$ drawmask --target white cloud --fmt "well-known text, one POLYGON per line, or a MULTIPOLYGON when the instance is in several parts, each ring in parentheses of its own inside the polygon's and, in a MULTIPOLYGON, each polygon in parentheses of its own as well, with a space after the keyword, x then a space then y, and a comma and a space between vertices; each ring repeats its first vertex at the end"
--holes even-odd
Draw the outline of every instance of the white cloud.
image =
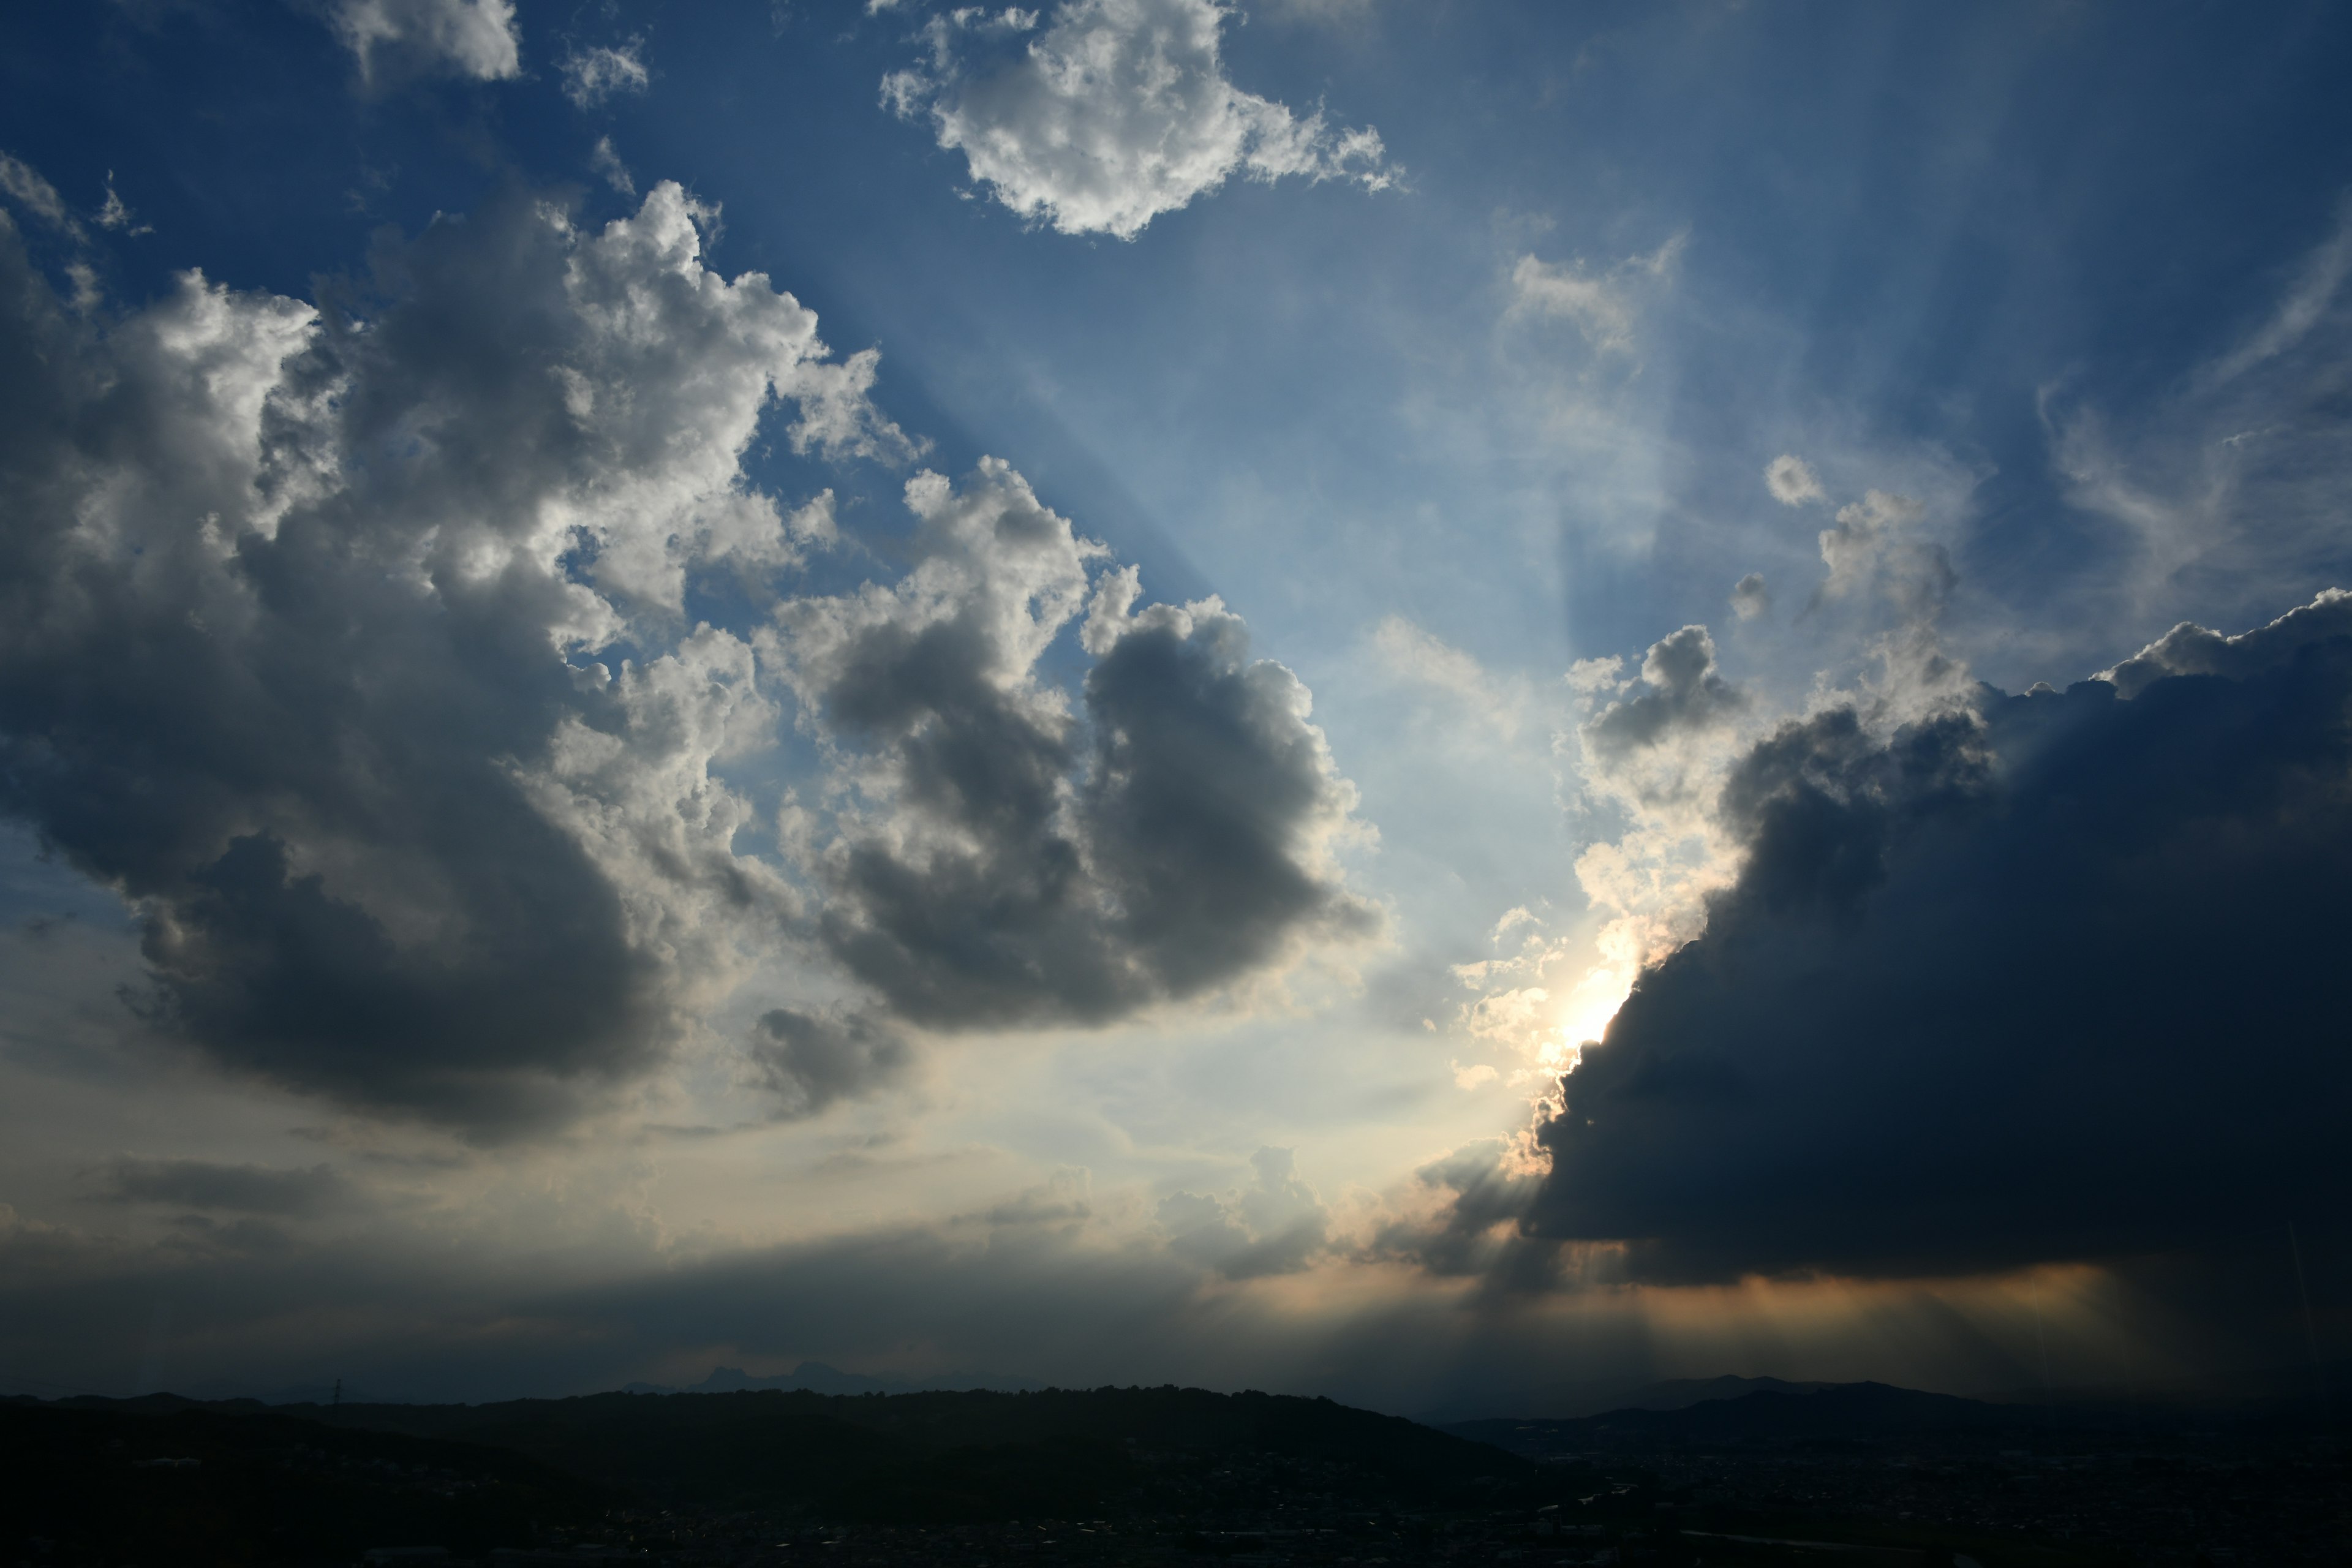
POLYGON ((106 180, 106 200, 97 217, 98 224, 105 229, 123 231, 133 237, 152 233, 152 226, 137 224, 135 216, 122 200, 115 187, 113 172, 109 170, 106 180))
POLYGON ((1760 574, 1750 573, 1741 578, 1735 585, 1730 596, 1730 604, 1738 618, 1744 621, 1755 619, 1769 612, 1771 598, 1765 580, 1760 574))
POLYGON ((601 46, 569 52, 560 63, 565 95, 574 106, 585 111, 621 93, 643 93, 649 87, 649 72, 641 57, 643 40, 632 39, 617 47, 601 46))
POLYGON ((1768 464, 1764 471, 1765 483, 1772 497, 1783 505, 1791 507, 1823 500, 1825 491, 1809 463, 1791 454, 1783 454, 1768 464))
POLYGON ((34 167, 11 154, 0 153, 0 191, 43 222, 64 232, 77 240, 83 238, 81 229, 55 187, 34 167))
POLYGON ((1157 1003, 1213 994, 1283 964, 1312 945, 1359 939, 1377 927, 1377 911, 1347 889, 1334 854, 1354 836, 1355 788, 1338 773, 1303 686, 1280 664, 1248 658, 1247 627, 1215 600, 1141 607, 1135 568, 1100 571, 1109 553, 1045 506, 1009 464, 988 458, 959 486, 930 471, 908 481, 906 502, 919 522, 913 569, 896 584, 782 602, 760 647, 799 697, 804 722, 835 761, 826 817, 810 811, 793 834, 811 879, 827 889, 820 936, 833 957, 900 1016, 944 1030, 1025 1023, 1103 1024, 1157 1003), (1039 664, 1074 623, 1091 666, 1081 687, 1082 714, 1039 664))
POLYGON ((1496 729, 1507 740, 1517 735, 1528 706, 1528 694, 1495 679, 1473 656, 1446 643, 1402 616, 1390 616, 1375 626, 1372 640, 1376 653, 1393 673, 1452 697, 1457 703, 1496 729))
POLYGON ((1530 253, 1519 257, 1511 276, 1513 310, 1565 320, 1575 325, 1595 350, 1622 353, 1632 351, 1643 288, 1670 275, 1686 239, 1678 234, 1649 255, 1632 257, 1603 271, 1596 271, 1575 260, 1548 264, 1530 253))
POLYGON ((2352 270, 2352 195, 2340 200, 2334 231, 2306 257, 2294 281, 2267 322, 2212 367, 2208 379, 2215 384, 2231 380, 2301 342, 2321 321, 2352 270))
POLYGON ((1175 1256, 1236 1279, 1294 1272, 1303 1268, 1328 1245, 1329 1215, 1313 1190, 1297 1174, 1292 1149, 1264 1147, 1251 1156, 1255 1180, 1248 1187, 1206 1195, 1181 1190, 1161 1200, 1155 1214, 1175 1256))
POLYGON ((383 57, 404 57, 424 68, 486 81, 515 78, 520 74, 520 38, 512 0, 337 0, 331 17, 335 30, 357 58, 362 78, 372 80, 383 57))
POLYGON ((635 195, 635 186, 633 177, 615 150, 609 135, 599 138, 592 151, 590 167, 603 176, 613 189, 625 195, 635 195))
POLYGON ((127 899, 144 922, 150 1019, 194 1038, 225 1064, 373 1112, 423 1116, 488 1134, 573 1113, 660 1062, 799 912, 781 868, 738 850, 753 810, 716 767, 772 741, 782 716, 749 645, 680 614, 689 580, 722 571, 765 596, 833 532, 829 495, 789 515, 746 479, 741 460, 777 401, 798 405, 801 445, 839 454, 905 440, 864 398, 874 363, 833 363, 809 310, 754 273, 728 281, 704 267, 698 226, 710 216, 666 182, 634 214, 591 231, 551 205, 517 195, 388 251, 382 304, 363 324, 187 274, 168 296, 101 332, 68 316, 5 232, 6 374, 55 415, 0 432, 0 465, 21 480, 0 531, 15 567, 0 590, 0 756, 41 737, 38 775, 10 763, 7 808, 44 829, 74 868, 127 899), (631 657, 593 658, 624 637, 631 657))
MULTIPOLYGON (((2352 275, 2352 198, 2337 203, 2327 232, 2303 258, 2257 327, 2199 374, 2179 378, 2122 422, 2058 384, 2042 388, 2040 409, 2053 468, 2073 504, 2124 525, 2136 548, 2082 584, 2067 621, 2107 637, 2126 627, 2144 635, 2183 616, 2252 620, 2352 568, 2343 522, 2345 496, 2352 479, 2341 406, 2341 368, 2352 355, 2352 316, 2344 285, 2352 275)), ((2098 657, 2111 659, 2124 649, 2094 642, 2098 657)))
POLYGON ((1344 177, 1378 191, 1395 178, 1376 130, 1332 130, 1319 111, 1301 117, 1285 106, 1238 88, 1225 76, 1219 35, 1231 12, 1216 0, 1064 0, 1045 29, 1009 58, 980 60, 991 44, 1036 30, 1036 12, 965 7, 933 18, 925 30, 929 61, 885 79, 884 100, 904 117, 929 111, 941 147, 963 151, 973 180, 987 184, 1006 206, 1066 234, 1104 233, 1132 239, 1158 215, 1179 209, 1236 174, 1266 182, 1293 174, 1315 181, 1344 177))

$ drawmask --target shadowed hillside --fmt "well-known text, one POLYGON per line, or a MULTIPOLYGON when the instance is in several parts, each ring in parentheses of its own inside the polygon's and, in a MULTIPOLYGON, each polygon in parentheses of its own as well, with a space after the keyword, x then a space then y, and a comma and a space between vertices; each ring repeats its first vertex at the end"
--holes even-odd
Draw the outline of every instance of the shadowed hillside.
POLYGON ((520 1458, 648 1503, 800 1509, 845 1518, 976 1520, 1116 1512, 1141 1508, 1248 1507, 1278 1496, 1310 1495, 1354 1504, 1517 1497, 1539 1472, 1499 1449, 1411 1422, 1316 1399, 1162 1387, 1003 1394, 981 1392, 846 1396, 772 1391, 714 1394, 609 1394, 473 1405, 259 1406, 245 1401, 196 1406, 179 1401, 73 1401, 40 1413, 113 1420, 198 1417, 212 1425, 316 1426, 339 1434, 418 1440, 520 1458))

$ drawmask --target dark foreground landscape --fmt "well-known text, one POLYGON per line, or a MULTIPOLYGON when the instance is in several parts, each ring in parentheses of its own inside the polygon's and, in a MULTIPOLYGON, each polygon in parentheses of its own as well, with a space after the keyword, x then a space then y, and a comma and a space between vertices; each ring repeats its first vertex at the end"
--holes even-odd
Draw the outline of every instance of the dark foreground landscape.
POLYGON ((804 1392, 607 1395, 478 1405, 282 1405, 176 1399, 0 1401, 6 1478, 0 1563, 54 1565, 641 1563, 742 1565, 798 1563, 1817 1563, 1831 1568, 2352 1563, 2352 1476, 2325 1408, 2213 1411, 1985 1404, 1866 1384, 1744 1393, 1733 1386, 1675 1409, 1628 1408, 1580 1419, 1468 1421, 1444 1430, 1317 1400, 1171 1388, 837 1396, 804 1392))

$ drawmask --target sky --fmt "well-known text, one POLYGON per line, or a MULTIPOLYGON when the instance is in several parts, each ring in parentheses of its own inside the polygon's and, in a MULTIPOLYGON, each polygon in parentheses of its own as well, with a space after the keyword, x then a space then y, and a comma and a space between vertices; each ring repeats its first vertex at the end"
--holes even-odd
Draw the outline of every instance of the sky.
POLYGON ((2347 925, 2352 818, 2352 16, 2336 5, 1083 0, 946 9, 921 0, 111 0, 0 16, 0 1380, 20 1393, 544 1396, 817 1362, 887 1379, 1265 1387, 1417 1415, 1547 1414, 1601 1388, 1671 1376, 1866 1377, 1960 1393, 2248 1388, 2352 1346, 2347 925))

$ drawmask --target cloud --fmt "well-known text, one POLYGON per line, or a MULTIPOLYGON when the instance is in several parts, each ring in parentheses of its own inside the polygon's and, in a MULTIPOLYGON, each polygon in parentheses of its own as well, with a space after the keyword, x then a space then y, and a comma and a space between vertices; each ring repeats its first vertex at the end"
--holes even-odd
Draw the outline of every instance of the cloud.
POLYGON ((1450 645, 1401 616, 1385 616, 1372 630, 1374 650, 1391 672, 1439 692, 1494 727, 1506 740, 1516 737, 1525 718, 1527 695, 1490 674, 1473 656, 1450 645))
POLYGON ((1565 320, 1575 326, 1596 351, 1629 354, 1634 347, 1634 330, 1640 313, 1642 288, 1671 274, 1685 241, 1676 235, 1650 255, 1632 257, 1605 271, 1593 272, 1578 260, 1547 264, 1532 254, 1522 255, 1514 266, 1511 279, 1513 310, 1565 320))
POLYGON ((750 1056, 765 1087, 779 1099, 782 1117, 796 1119, 817 1115, 842 1100, 866 1096, 905 1074, 911 1062, 912 1052, 902 1035, 867 1015, 818 1016, 788 1009, 773 1009, 762 1016, 756 1025, 750 1056))
POLYGON ((1042 28, 1035 11, 966 7, 937 16, 925 26, 929 61, 885 79, 884 100, 905 118, 928 113, 941 147, 964 153, 971 175, 1012 210, 1066 234, 1106 233, 1131 240, 1156 216, 1182 207, 1235 175, 1269 182, 1286 176, 1350 180, 1379 191, 1394 180, 1377 131, 1332 131, 1318 111, 1302 118, 1283 105, 1236 88, 1224 74, 1219 35, 1231 13, 1217 0, 1064 0, 1042 28))
POLYGON ((1802 458, 1784 453, 1769 463, 1764 471, 1765 483, 1772 497, 1783 505, 1792 507, 1824 499, 1824 490, 1813 470, 1802 458))
POLYGON ((1832 526, 1821 531, 1818 542, 1828 574, 1819 592, 1823 598, 1836 598, 1865 589, 1879 589, 1896 600, 1909 615, 1926 615, 1947 600, 1957 580, 1941 545, 1923 537, 1918 528, 1927 512, 1918 500, 1874 489, 1860 500, 1839 509, 1832 526))
POLYGON ((2127 698, 2137 697, 2154 681, 2179 675, 2212 675, 2243 679, 2266 670, 2306 647, 2324 646, 2352 632, 2352 593, 2334 588, 2265 626, 2236 636, 2223 636, 2186 622, 2098 677, 2127 698))
POLYGON ((621 93, 645 93, 650 83, 649 72, 642 58, 643 40, 632 39, 616 47, 601 46, 569 51, 560 63, 565 96, 578 110, 588 110, 621 93))
POLYGON ((310 1216, 350 1208, 361 1202, 362 1194, 331 1167, 322 1164, 306 1168, 282 1169, 193 1160, 142 1160, 125 1157, 105 1166, 101 1195, 110 1201, 164 1205, 205 1211, 290 1218, 310 1216))
POLYGON ((152 225, 139 224, 134 214, 122 200, 115 187, 113 172, 110 170, 106 179, 106 201, 97 216, 97 221, 101 227, 123 232, 133 237, 152 233, 152 225))
POLYGON ((1559 1242, 1624 1241, 1636 1276, 1711 1279, 1817 1269, 1862 1274, 1945 1274, 2186 1247, 2287 1214, 2339 1212, 2352 1183, 2334 1111, 2352 1090, 2343 1054, 2314 1047, 2338 1035, 2352 996, 2339 956, 2341 890, 2352 874, 2351 596, 2333 593, 2268 627, 2231 639, 2184 627, 2102 679, 2014 697, 1979 688, 1971 704, 1887 727, 1850 705, 1832 703, 1756 741, 1730 773, 1718 809, 1745 854, 1737 882, 1710 900, 1706 933, 1645 972, 1605 1036, 1563 1079, 1564 1107, 1538 1129, 1553 1165, 1525 1215, 1530 1234, 1559 1242))
POLYGON ((335 0, 331 15, 331 26, 357 59, 362 79, 372 80, 386 64, 488 81, 515 78, 520 74, 520 38, 512 0, 335 0))
POLYGON ((2339 199, 2333 232, 2306 257, 2294 281, 2266 322, 2212 367, 2207 379, 2216 384, 2232 380, 2298 344, 2320 324, 2352 270, 2352 193, 2339 199))
POLYGON ((1296 1174, 1294 1150, 1265 1146, 1252 1156, 1255 1182, 1240 1191, 1204 1195, 1182 1190, 1161 1200, 1155 1213, 1173 1254, 1234 1280, 1297 1272, 1327 1246, 1330 1217, 1316 1194, 1296 1174))
MULTIPOLYGON (((2068 623, 2094 628, 2159 626, 2188 612, 2251 621, 2352 572, 2352 552, 2342 521, 2347 477, 2341 384, 2352 342, 2352 315, 2344 284, 2352 274, 2352 198, 2338 197, 2315 241, 2253 327, 2197 373, 2163 384, 2121 416, 2059 382, 2043 387, 2038 402, 2054 477, 2071 505, 2120 526, 2122 547, 2069 584, 2068 623)), ((2091 646, 2094 658, 2112 657, 2114 648, 2091 646)))
MULTIPOLYGON (((1639 677, 1644 689, 1609 705, 1582 729, 1585 748, 1604 773, 1634 780, 1635 763, 1675 752, 1685 737, 1713 733, 1745 705, 1745 697, 1720 675, 1714 641, 1705 626, 1693 624, 1661 640, 1647 649, 1639 677)), ((1658 800, 1686 788, 1681 767, 1664 774, 1645 771, 1632 785, 1644 799, 1658 800)))
MULTIPOLYGON (((53 185, 34 167, 11 154, 0 153, 0 192, 41 220, 79 242, 84 237, 80 226, 53 185)), ((110 183, 110 213, 114 205, 110 183)))
POLYGON ((906 500, 920 522, 914 569, 898 585, 779 605, 772 653, 837 762, 846 805, 806 854, 828 896, 819 923, 825 948, 903 1017, 937 1028, 1108 1021, 1157 1001, 1198 995, 1286 961, 1308 944, 1362 937, 1378 924, 1372 907, 1346 891, 1331 856, 1353 828, 1354 789, 1338 774, 1303 686, 1280 664, 1248 658, 1246 627, 1216 601, 1135 610, 1140 583, 1133 568, 1087 576, 1107 552, 1046 508, 1011 467, 989 458, 958 488, 930 472, 908 481, 906 500), (1084 605, 1082 718, 1037 667, 1084 605))
POLYGON ((1753 620, 1769 613, 1771 605, 1771 597, 1765 580, 1760 574, 1751 573, 1742 577, 1733 587, 1729 602, 1738 618, 1743 621, 1753 620))
POLYGON ((589 163, 591 168, 603 176, 613 189, 624 195, 634 196, 636 193, 635 182, 615 150, 609 135, 600 137, 593 148, 589 163))
POLYGON ((66 314, 4 234, 0 415, 0 805, 139 912, 152 982, 141 1007, 223 1064, 369 1111, 424 1117, 492 1137, 576 1114, 654 1067, 799 910, 782 871, 734 847, 753 811, 714 769, 772 741, 781 719, 744 641, 682 616, 687 584, 716 574, 770 594, 832 530, 829 495, 789 516, 745 480, 740 460, 776 404, 799 411, 795 444, 844 456, 905 441, 862 397, 873 367, 831 362, 812 313, 755 273, 727 281, 702 266, 697 205, 665 183, 633 214, 594 231, 521 191, 381 249, 377 276, 333 309, 218 286, 196 273, 102 333, 66 314))

